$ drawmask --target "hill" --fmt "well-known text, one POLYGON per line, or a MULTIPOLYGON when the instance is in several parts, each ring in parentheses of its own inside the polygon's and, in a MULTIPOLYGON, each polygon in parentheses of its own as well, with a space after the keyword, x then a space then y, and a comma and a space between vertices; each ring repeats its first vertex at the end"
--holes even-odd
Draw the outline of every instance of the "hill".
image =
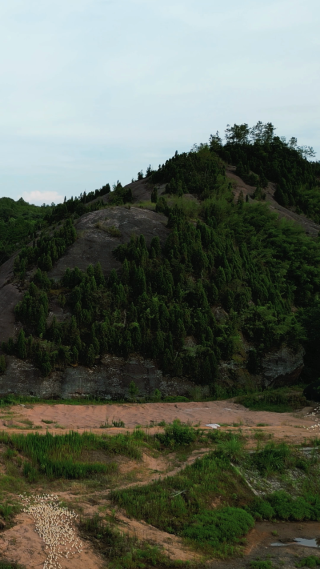
POLYGON ((42 230, 32 244, 24 248, 0 267, 2 321, 0 329, 3 351, 0 390, 47 396, 65 396, 91 394, 107 397, 123 397, 132 388, 145 395, 159 389, 166 394, 175 393, 186 394, 196 386, 205 394, 213 396, 236 393, 257 387, 279 386, 297 381, 303 369, 305 382, 318 378, 319 366, 314 355, 320 331, 319 289, 320 285, 320 246, 318 235, 319 163, 309 161, 313 149, 298 147, 295 138, 288 142, 274 135, 274 125, 259 123, 250 130, 245 124, 227 128, 227 142, 223 145, 218 134, 210 137, 210 143, 196 146, 188 153, 177 153, 156 171, 149 168, 145 179, 140 172, 137 181, 123 187, 119 181, 111 192, 110 185, 48 209, 44 217, 42 230))

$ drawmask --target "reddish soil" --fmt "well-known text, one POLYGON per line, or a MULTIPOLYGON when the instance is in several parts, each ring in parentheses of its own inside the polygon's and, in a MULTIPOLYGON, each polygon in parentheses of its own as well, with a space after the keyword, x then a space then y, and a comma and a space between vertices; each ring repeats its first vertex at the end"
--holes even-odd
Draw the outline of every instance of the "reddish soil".
POLYGON ((147 429, 150 434, 160 429, 158 425, 162 420, 170 424, 174 419, 178 419, 182 422, 209 429, 206 425, 213 423, 219 424, 222 430, 241 427, 244 434, 248 434, 262 424, 259 429, 272 434, 277 439, 286 439, 295 443, 303 442, 306 437, 310 438, 320 435, 320 416, 307 414, 313 409, 307 408, 295 413, 281 413, 261 411, 252 411, 230 400, 220 401, 177 403, 114 404, 93 405, 41 404, 12 406, 10 414, 5 409, 0 417, 0 428, 7 432, 28 432, 32 429, 38 428, 39 433, 47 431, 61 433, 64 429, 82 432, 86 430, 98 433, 113 434, 133 429, 139 425, 147 429), (112 425, 112 420, 124 422, 125 428, 101 428, 107 425, 112 425))

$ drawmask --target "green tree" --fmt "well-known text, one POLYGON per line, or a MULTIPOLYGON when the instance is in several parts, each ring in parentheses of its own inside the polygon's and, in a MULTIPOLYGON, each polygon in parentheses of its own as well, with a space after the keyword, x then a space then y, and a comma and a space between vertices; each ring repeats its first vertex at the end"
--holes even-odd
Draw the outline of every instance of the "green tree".
POLYGON ((27 356, 27 352, 26 343, 25 334, 23 329, 21 329, 18 338, 17 345, 18 357, 21 359, 25 359, 27 356))

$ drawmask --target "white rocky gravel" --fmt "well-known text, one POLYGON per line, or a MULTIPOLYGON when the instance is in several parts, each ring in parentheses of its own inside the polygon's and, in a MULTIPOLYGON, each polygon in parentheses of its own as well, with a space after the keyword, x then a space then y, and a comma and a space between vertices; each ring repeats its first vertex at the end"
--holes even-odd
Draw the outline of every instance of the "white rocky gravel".
POLYGON ((58 559, 64 557, 69 559, 76 554, 80 554, 82 550, 82 543, 76 534, 73 525, 74 520, 77 518, 77 514, 60 505, 58 496, 53 494, 46 494, 34 496, 20 495, 19 497, 24 506, 23 511, 31 516, 34 521, 36 531, 45 543, 48 554, 42 569, 62 569, 58 559))

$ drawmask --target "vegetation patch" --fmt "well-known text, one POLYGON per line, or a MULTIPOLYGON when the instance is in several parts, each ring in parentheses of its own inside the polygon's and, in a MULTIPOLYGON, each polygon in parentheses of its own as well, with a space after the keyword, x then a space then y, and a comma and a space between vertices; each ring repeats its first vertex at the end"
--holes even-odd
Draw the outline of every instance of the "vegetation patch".
MULTIPOLYGON (((184 536, 188 527, 193 525, 197 519, 195 516, 200 516, 208 510, 208 504, 214 504, 218 498, 222 508, 229 506, 238 507, 247 502, 251 495, 250 491, 227 459, 212 453, 201 459, 197 459, 192 465, 187 467, 177 475, 173 476, 143 487, 114 491, 110 494, 112 501, 125 509, 129 515, 137 519, 143 519, 148 523, 164 531, 184 536)), ((224 537, 226 542, 234 543, 234 536, 226 533, 224 537)), ((242 518, 251 521, 251 516, 245 516, 239 507, 242 518)), ((198 540, 201 546, 207 539, 198 540)), ((220 549, 220 553, 226 550, 224 546, 220 549)), ((214 541, 217 534, 213 532, 214 541)), ((203 523, 199 517, 199 524, 203 523)), ((215 522, 211 521, 213 528, 215 522)))
POLYGON ((97 515, 91 518, 81 520, 80 525, 80 529, 84 537, 88 538, 93 542, 94 546, 108 561, 108 566, 112 569, 147 569, 157 567, 157 569, 176 568, 182 568, 190 566, 188 562, 173 561, 169 559, 160 551, 158 547, 151 546, 145 542, 141 542, 137 539, 122 533, 97 515))
POLYGON ((243 538, 254 525, 254 519, 250 514, 241 508, 230 507, 226 507, 214 511, 210 510, 206 510, 200 514, 196 515, 192 520, 190 526, 183 531, 183 535, 191 539, 204 546, 208 545, 215 549, 222 548, 224 544, 232 545, 239 544, 240 538, 243 538))
POLYGON ((29 434, 25 436, 14 434, 10 435, 2 434, 0 438, 1 442, 25 455, 29 460, 23 463, 23 474, 31 482, 35 481, 41 473, 51 478, 67 478, 72 479, 83 478, 100 473, 105 474, 113 472, 116 468, 115 463, 95 462, 86 462, 82 459, 82 455, 89 451, 99 450, 106 454, 111 455, 121 454, 136 459, 141 458, 141 452, 137 445, 137 437, 124 436, 120 434, 113 437, 100 437, 90 433, 81 434, 73 432, 63 435, 53 435, 47 432, 45 435, 29 434))
POLYGON ((294 498, 289 494, 283 491, 278 491, 265 497, 265 499, 260 498, 255 500, 248 508, 248 511, 257 519, 276 519, 298 521, 303 521, 307 520, 316 521, 320 521, 320 496, 309 493, 304 496, 294 498))
POLYGON ((305 407, 307 404, 307 400, 300 390, 288 390, 286 387, 281 389, 268 390, 261 392, 248 394, 237 397, 236 402, 239 403, 252 410, 262 411, 279 412, 279 413, 290 412, 305 407))
POLYGON ((312 556, 308 556, 300 560, 296 563, 296 567, 304 567, 313 568, 319 565, 320 565, 320 557, 315 556, 311 555, 312 556))

